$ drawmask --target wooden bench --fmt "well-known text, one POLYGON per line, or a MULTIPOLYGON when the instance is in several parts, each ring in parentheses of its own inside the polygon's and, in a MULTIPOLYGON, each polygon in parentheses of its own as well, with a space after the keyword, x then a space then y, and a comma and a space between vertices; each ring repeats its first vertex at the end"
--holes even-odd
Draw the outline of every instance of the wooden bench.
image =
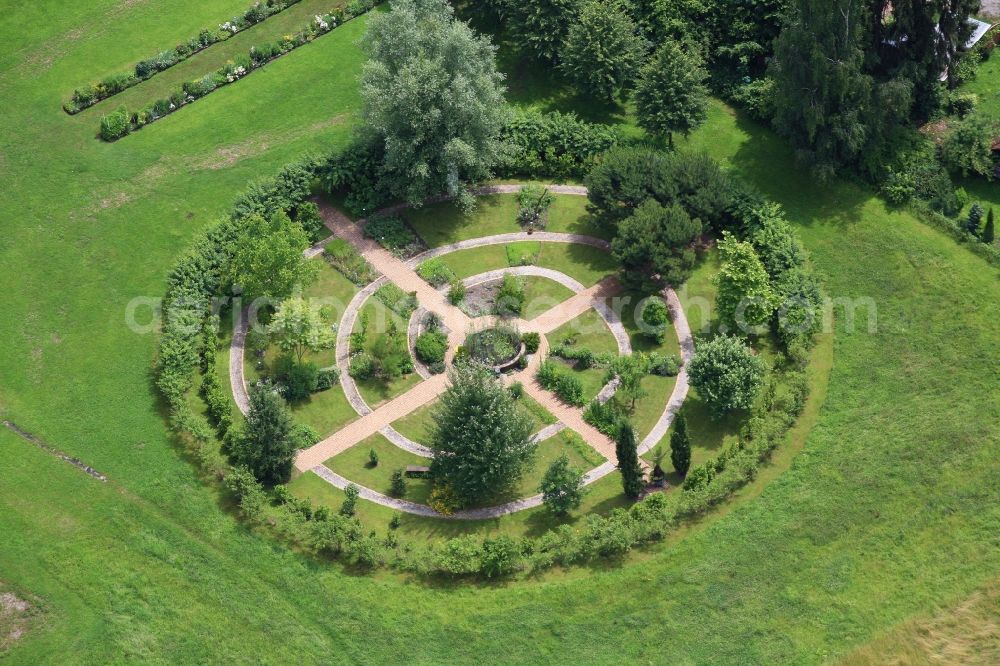
POLYGON ((404 476, 411 478, 423 478, 428 476, 430 472, 430 468, 426 466, 407 465, 405 469, 404 476))

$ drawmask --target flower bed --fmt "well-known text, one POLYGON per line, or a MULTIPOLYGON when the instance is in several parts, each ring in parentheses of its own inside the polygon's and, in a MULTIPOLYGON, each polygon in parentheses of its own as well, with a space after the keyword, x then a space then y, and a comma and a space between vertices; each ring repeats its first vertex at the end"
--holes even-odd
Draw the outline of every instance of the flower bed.
POLYGON ((266 0, 266 2, 257 2, 240 15, 235 16, 217 27, 203 29, 195 36, 171 49, 164 50, 152 57, 136 62, 132 72, 115 74, 88 86, 76 89, 70 100, 63 105, 64 110, 72 115, 117 94, 178 64, 216 43, 227 40, 234 35, 267 19, 296 4, 302 0, 266 0))
POLYGON ((356 0, 344 8, 338 8, 326 14, 316 15, 312 21, 296 34, 287 35, 276 41, 253 46, 248 53, 197 80, 186 82, 167 97, 158 100, 137 112, 129 113, 124 106, 102 118, 99 136, 106 141, 112 142, 166 116, 222 87, 235 82, 272 61, 298 48, 331 31, 340 25, 370 10, 376 4, 375 0, 356 0))
POLYGON ((498 366, 503 365, 515 358, 520 350, 521 342, 519 333, 511 327, 505 326, 497 326, 470 334, 465 340, 464 349, 471 359, 492 366, 498 366))

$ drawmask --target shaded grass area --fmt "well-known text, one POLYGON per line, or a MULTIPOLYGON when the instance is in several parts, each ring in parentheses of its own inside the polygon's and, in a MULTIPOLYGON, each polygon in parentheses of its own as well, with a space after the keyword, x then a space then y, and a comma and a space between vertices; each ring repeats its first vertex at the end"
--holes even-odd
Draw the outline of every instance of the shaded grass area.
MULTIPOLYGON (((498 194, 478 197, 476 209, 470 214, 466 214, 453 203, 445 202, 430 204, 417 209, 409 209, 402 214, 405 218, 431 248, 464 240, 491 235, 522 232, 522 227, 517 223, 518 199, 517 194, 498 194)), ((545 231, 565 233, 578 233, 610 239, 608 232, 596 224, 586 210, 587 200, 584 196, 555 194, 553 205, 549 208, 545 231)))

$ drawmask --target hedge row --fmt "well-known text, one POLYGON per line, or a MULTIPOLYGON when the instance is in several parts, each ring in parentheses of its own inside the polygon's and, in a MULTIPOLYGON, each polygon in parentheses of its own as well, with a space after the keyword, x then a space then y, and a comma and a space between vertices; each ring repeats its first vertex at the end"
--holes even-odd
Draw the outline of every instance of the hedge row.
MULTIPOLYGON (((681 522, 710 510, 754 477, 760 465, 783 438, 804 406, 807 390, 805 374, 791 361, 780 384, 774 379, 752 413, 738 444, 727 449, 719 458, 689 473, 696 479, 679 492, 653 494, 626 510, 618 509, 606 517, 590 515, 577 526, 564 525, 535 539, 460 537, 427 546, 399 543, 392 528, 399 523, 394 518, 387 535, 382 539, 356 519, 339 515, 278 490, 270 496, 246 470, 232 469, 219 457, 214 429, 188 406, 187 399, 211 341, 210 299, 222 292, 222 273, 244 216, 290 210, 306 200, 316 179, 331 183, 331 165, 343 166, 358 157, 349 149, 322 159, 308 159, 285 167, 276 177, 255 182, 236 200, 230 217, 205 234, 183 258, 169 276, 165 307, 165 320, 157 362, 157 384, 170 406, 171 426, 183 440, 199 445, 203 470, 224 478, 248 521, 314 553, 331 555, 361 567, 387 566, 429 577, 499 577, 519 572, 582 563, 601 557, 618 557, 643 544, 662 539, 681 522)), ((364 182, 364 172, 334 177, 345 183, 364 182)))
POLYGON ((162 51, 156 55, 137 62, 131 72, 115 74, 91 85, 75 90, 70 101, 66 102, 63 107, 66 112, 72 115, 160 73, 187 59, 214 44, 226 40, 245 29, 257 24, 297 3, 302 0, 267 0, 263 2, 257 2, 240 15, 236 16, 214 28, 203 29, 198 34, 173 48, 162 51))
POLYGON ((572 113, 527 111, 516 113, 502 132, 502 138, 513 147, 508 157, 497 169, 498 176, 564 179, 582 179, 596 163, 600 155, 621 142, 622 136, 618 128, 608 125, 585 122, 572 113))
POLYGON ((338 8, 327 14, 317 16, 296 34, 284 36, 278 40, 251 47, 248 53, 228 62, 217 70, 196 80, 186 82, 169 95, 154 102, 139 111, 131 113, 123 106, 101 118, 99 135, 102 140, 113 142, 162 118, 226 85, 236 82, 272 61, 308 43, 374 7, 376 0, 356 0, 345 8, 338 8), (354 15, 352 11, 360 11, 354 15))

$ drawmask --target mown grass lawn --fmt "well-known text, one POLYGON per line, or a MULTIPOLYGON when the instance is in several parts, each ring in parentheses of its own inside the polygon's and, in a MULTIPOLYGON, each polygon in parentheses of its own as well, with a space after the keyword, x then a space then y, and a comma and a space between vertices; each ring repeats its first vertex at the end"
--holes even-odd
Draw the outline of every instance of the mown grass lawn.
MULTIPOLYGON (((1000 365, 996 269, 904 212, 890 210, 867 189, 840 179, 817 186, 776 137, 719 103, 685 147, 708 150, 786 207, 832 296, 872 298, 878 307, 878 331, 850 327, 839 309, 827 364, 832 369, 824 400, 787 451, 737 501, 660 545, 626 559, 527 580, 479 586, 363 575, 291 551, 236 520, 226 498, 198 476, 183 450, 171 441, 150 378, 155 336, 134 334, 123 323, 130 298, 162 295, 166 273, 196 233, 223 214, 246 182, 310 150, 321 151, 346 141, 357 107, 362 19, 112 146, 95 141, 93 117, 67 117, 59 108, 67 91, 105 71, 115 71, 246 6, 245 0, 156 3, 94 2, 20 5, 3 16, 0 91, 9 102, 0 116, 0 166, 6 205, 0 207, 0 285, 7 297, 0 323, 0 414, 109 475, 103 484, 0 428, 0 562, 5 586, 42 600, 42 620, 3 657, 11 663, 214 662, 390 662, 403 651, 411 661, 472 663, 488 655, 505 662, 660 662, 665 654, 690 663, 820 663, 832 661, 911 618, 958 606, 1000 576, 996 526, 1000 520, 1000 406, 994 369, 1000 365)), ((542 511, 480 525, 480 532, 538 534, 554 523, 542 511)), ((439 538, 468 529, 451 522, 402 519, 401 539, 439 538)), ((624 503, 614 474, 594 485, 584 510, 601 512, 624 503)), ((309 473, 295 481, 296 490, 334 495, 329 485, 309 473)), ((361 506, 362 519, 383 531, 392 514, 361 506)), ((530 79, 510 77, 521 101, 530 79)))
MULTIPOLYGON (((380 434, 376 434, 326 461, 325 466, 352 481, 389 496, 393 471, 404 470, 408 465, 429 466, 430 460, 399 449, 380 434), (370 465, 370 451, 375 451, 379 461, 377 465, 370 465)), ((545 472, 555 459, 564 454, 579 471, 586 471, 603 463, 605 459, 588 447, 575 433, 564 431, 539 443, 535 449, 532 461, 519 481, 510 491, 482 502, 485 507, 537 494, 545 472)), ((427 504, 433 485, 429 479, 406 478, 407 490, 403 498, 419 504, 427 504)), ((386 509, 365 500, 359 500, 359 504, 382 509, 386 509)), ((335 510, 338 506, 331 505, 332 499, 328 497, 324 504, 335 510)))
MULTIPOLYGON (((615 263, 610 254, 601 249, 579 244, 542 242, 535 265, 560 271, 577 280, 586 287, 591 286, 615 271, 615 263)), ((445 255, 441 259, 459 278, 463 278, 510 266, 507 247, 503 245, 493 245, 462 250, 445 255)), ((515 244, 521 248, 510 256, 518 256, 525 252, 534 252, 534 242, 515 244)))
MULTIPOLYGON (((436 541, 465 534, 528 536, 536 536, 559 524, 575 524, 589 513, 606 514, 615 508, 627 506, 628 502, 622 495, 620 475, 615 472, 589 486, 582 507, 567 518, 556 518, 542 507, 514 513, 499 519, 483 520, 447 520, 400 513, 400 526, 396 532, 399 537, 436 541)), ((602 463, 603 459, 567 430, 539 444, 534 467, 521 479, 516 496, 529 496, 537 493, 537 487, 549 464, 559 455, 565 453, 580 470, 588 470, 602 463)), ((391 461, 416 460, 402 464, 427 464, 426 460, 405 452, 400 456, 387 448, 399 450, 386 440, 375 437, 362 448, 360 444, 328 461, 326 465, 347 477, 362 482, 365 478, 387 488, 392 469, 381 464, 375 468, 366 467, 369 448, 376 448, 380 455, 385 452, 391 461)), ((288 485, 296 496, 310 499, 335 511, 340 509, 345 494, 310 471, 297 477, 288 485)), ((383 506, 365 501, 358 501, 356 516, 381 534, 388 532, 388 523, 397 512, 383 506)), ((430 482, 423 480, 408 479, 407 499, 420 502, 430 494, 430 482)))

